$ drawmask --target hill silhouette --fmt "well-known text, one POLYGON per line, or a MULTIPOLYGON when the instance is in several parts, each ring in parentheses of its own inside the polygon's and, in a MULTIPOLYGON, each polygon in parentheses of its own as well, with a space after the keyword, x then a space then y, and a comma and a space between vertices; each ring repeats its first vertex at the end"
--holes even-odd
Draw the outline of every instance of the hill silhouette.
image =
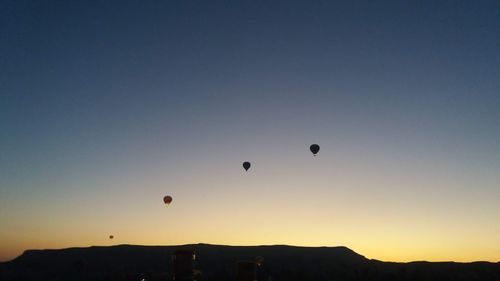
POLYGON ((175 250, 184 248, 194 250, 196 254, 196 268, 202 271, 203 280, 231 281, 235 279, 236 262, 240 260, 253 260, 258 256, 263 257, 264 262, 257 272, 258 280, 292 281, 363 280, 467 280, 496 281, 500 280, 500 263, 479 262, 469 263, 441 262, 436 263, 428 262, 394 263, 368 259, 345 247, 300 247, 280 245, 270 246, 230 246, 199 244, 174 246, 149 246, 121 245, 105 247, 72 248, 56 250, 28 250, 14 260, 0 264, 0 281, 21 280, 155 280, 170 280, 171 272, 171 255, 175 250))

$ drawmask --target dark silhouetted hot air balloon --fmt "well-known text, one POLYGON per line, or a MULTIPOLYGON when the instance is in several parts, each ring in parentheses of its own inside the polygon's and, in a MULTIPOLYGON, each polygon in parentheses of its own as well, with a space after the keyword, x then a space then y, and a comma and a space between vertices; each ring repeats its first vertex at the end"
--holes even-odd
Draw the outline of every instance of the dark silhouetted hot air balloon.
POLYGON ((110 234, 109 239, 113 239, 114 237, 115 236, 111 235, 110 234))
POLYGON ((243 169, 244 167, 245 171, 249 171, 248 170, 251 166, 250 162, 244 162, 243 165, 243 169))
POLYGON ((173 200, 171 196, 164 196, 163 200, 166 205, 169 205, 172 201, 173 200))
POLYGON ((319 151, 320 150, 320 146, 317 144, 312 144, 310 147, 310 151, 312 152, 315 157, 316 155, 319 151))

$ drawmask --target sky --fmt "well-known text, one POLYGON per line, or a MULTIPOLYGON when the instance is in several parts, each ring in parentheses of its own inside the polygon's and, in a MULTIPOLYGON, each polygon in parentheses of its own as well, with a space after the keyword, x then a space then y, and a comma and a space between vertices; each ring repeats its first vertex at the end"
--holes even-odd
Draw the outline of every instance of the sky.
POLYGON ((4 0, 0 2, 0 260, 11 260, 27 249, 61 248, 121 244, 162 245, 201 243, 240 245, 286 244, 308 246, 346 246, 367 257, 387 261, 500 261, 500 1, 463 1, 217 1, 46 1, 4 0), (313 158, 308 145, 316 143, 322 147, 318 155, 313 158), (171 194, 173 203, 165 208, 162 197, 171 194), (241 167, 244 160, 253 163, 248 173, 241 167))

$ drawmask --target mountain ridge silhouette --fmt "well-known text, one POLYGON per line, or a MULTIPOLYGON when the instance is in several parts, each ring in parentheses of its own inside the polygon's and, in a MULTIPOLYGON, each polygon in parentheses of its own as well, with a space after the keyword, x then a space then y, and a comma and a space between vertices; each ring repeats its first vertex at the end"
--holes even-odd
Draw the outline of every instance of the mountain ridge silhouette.
POLYGON ((180 249, 190 249, 196 252, 196 267, 203 272, 203 280, 212 281, 235 280, 235 263, 240 260, 253 260, 258 256, 264 258, 264 263, 258 270, 258 280, 291 281, 366 280, 467 280, 496 281, 500 280, 500 262, 496 263, 481 261, 467 263, 459 262, 438 262, 418 261, 405 263, 399 262, 385 262, 367 258, 344 246, 330 247, 312 247, 281 245, 239 246, 216 245, 200 243, 170 246, 147 246, 126 244, 107 246, 74 247, 61 249, 27 250, 21 255, 11 261, 0 263, 0 281, 17 280, 142 280, 170 280, 171 268, 171 256, 174 251, 180 249))

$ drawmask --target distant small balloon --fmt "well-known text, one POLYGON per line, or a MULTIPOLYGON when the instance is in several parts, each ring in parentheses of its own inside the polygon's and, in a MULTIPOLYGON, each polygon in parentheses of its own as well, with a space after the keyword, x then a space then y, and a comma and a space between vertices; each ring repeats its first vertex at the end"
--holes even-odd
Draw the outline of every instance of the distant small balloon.
POLYGON ((111 235, 110 234, 109 239, 113 239, 114 237, 115 236, 111 235))
POLYGON ((251 166, 250 162, 244 162, 243 165, 243 169, 244 167, 245 171, 249 171, 248 170, 251 166))
POLYGON ((164 196, 163 200, 165 204, 169 205, 172 201, 173 200, 171 196, 164 196))
POLYGON ((312 152, 314 156, 319 152, 320 148, 321 147, 317 144, 312 144, 310 147, 310 151, 312 152))

